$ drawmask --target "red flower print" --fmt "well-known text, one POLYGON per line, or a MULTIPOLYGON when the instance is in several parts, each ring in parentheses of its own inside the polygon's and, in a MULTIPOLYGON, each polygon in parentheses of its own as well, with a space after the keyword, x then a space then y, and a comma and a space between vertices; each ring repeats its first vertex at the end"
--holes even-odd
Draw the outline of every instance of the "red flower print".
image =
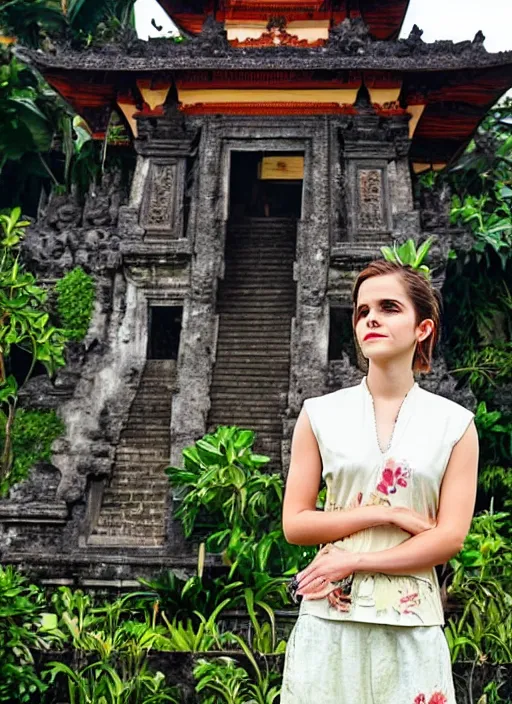
POLYGON ((413 593, 407 594, 400 598, 399 605, 399 609, 402 614, 414 614, 414 612, 410 610, 412 607, 416 607, 420 605, 419 593, 415 592, 413 593))
POLYGON ((441 692, 435 692, 431 697, 428 704, 446 704, 447 702, 447 697, 441 692))
MULTIPOLYGON (((428 704, 447 704, 447 697, 441 692, 434 692, 428 701, 428 704)), ((427 704, 425 694, 421 693, 416 696, 414 700, 414 704, 427 704)))
POLYGON ((331 607, 332 607, 341 612, 349 612, 351 609, 352 598, 351 598, 350 594, 346 595, 341 588, 337 588, 332 591, 327 595, 327 599, 331 607))
POLYGON ((377 486, 377 490, 387 496, 388 495, 396 493, 398 486, 403 487, 407 487, 407 481, 406 481, 410 474, 410 470, 401 466, 396 464, 393 460, 388 460, 387 464, 382 473, 380 481, 377 486))

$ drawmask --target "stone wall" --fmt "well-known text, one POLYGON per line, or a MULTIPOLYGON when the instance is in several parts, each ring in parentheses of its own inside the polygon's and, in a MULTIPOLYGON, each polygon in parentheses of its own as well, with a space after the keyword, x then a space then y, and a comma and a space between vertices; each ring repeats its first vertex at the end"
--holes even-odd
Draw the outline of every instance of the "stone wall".
MULTIPOLYGON (((229 167, 231 151, 302 151, 305 157, 302 214, 297 226, 295 277, 297 288, 296 314, 292 327, 288 406, 283 420, 282 465, 288 466, 290 437, 304 398, 357 382, 362 375, 348 355, 339 360, 328 360, 330 307, 351 308, 350 293, 355 273, 379 254, 381 245, 423 236, 422 224, 432 225, 432 217, 422 219, 413 202, 408 157, 408 120, 402 116, 378 117, 362 94, 356 104, 358 116, 274 117, 197 116, 184 121, 173 105, 167 105, 163 118, 138 118, 137 161, 129 195, 124 193, 118 175, 108 173, 102 185, 80 205, 73 196, 55 196, 49 201, 26 241, 25 256, 30 266, 49 283, 77 264, 96 277, 98 295, 93 319, 85 341, 70 348, 68 366, 51 382, 39 376, 28 385, 23 402, 29 406, 57 408, 66 424, 67 434, 55 443, 52 464, 35 468, 29 481, 13 489, 8 500, 0 502, 0 542, 3 560, 26 564, 47 579, 60 579, 71 573, 76 580, 129 580, 167 565, 195 567, 195 554, 182 540, 179 528, 172 520, 172 500, 168 504, 168 530, 165 542, 152 547, 91 544, 88 539, 106 485, 110 481, 115 453, 144 369, 148 338, 148 310, 151 305, 182 306, 183 316, 170 423, 170 464, 181 464, 181 450, 205 433, 217 331, 217 285, 222 275, 229 193, 229 167)), ((451 237, 445 221, 436 231, 440 238, 432 252, 435 284, 441 286, 451 237)), ((426 387, 454 398, 454 385, 440 358, 435 373, 426 380, 426 387)))

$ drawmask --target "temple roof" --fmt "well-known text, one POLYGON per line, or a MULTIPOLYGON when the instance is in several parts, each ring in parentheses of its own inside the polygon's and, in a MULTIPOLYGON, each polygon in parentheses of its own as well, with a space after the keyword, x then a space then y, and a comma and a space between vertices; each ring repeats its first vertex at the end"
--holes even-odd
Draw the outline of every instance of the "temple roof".
POLYGON ((328 19, 335 24, 347 18, 361 17, 367 26, 373 39, 392 40, 398 38, 409 4, 409 0, 158 0, 159 3, 179 27, 192 34, 198 34, 206 16, 213 16, 218 21, 238 21, 263 19, 267 20, 272 16, 284 15, 289 19, 328 19))
POLYGON ((320 47, 308 48, 285 46, 262 48, 226 48, 223 52, 215 48, 210 52, 204 51, 198 40, 177 44, 164 40, 159 39, 138 43, 125 52, 121 46, 107 45, 103 49, 74 51, 70 49, 59 49, 54 53, 46 53, 25 49, 16 50, 21 58, 37 65, 42 71, 53 69, 131 73, 136 72, 156 72, 198 69, 227 70, 379 70, 404 72, 422 72, 484 69, 495 67, 509 67, 509 78, 512 83, 512 51, 491 53, 469 41, 456 43, 449 41, 440 41, 429 44, 423 43, 421 48, 411 48, 402 40, 398 42, 372 42, 367 51, 361 50, 354 54, 338 52, 335 48, 320 47))
MULTIPOLYGON (((439 168, 456 157, 469 141, 486 112, 512 84, 512 52, 488 53, 483 46, 481 34, 472 41, 424 43, 417 27, 409 38, 394 42, 373 40, 358 33, 354 40, 346 33, 331 30, 329 40, 322 46, 303 46, 233 47, 227 40, 222 26, 210 19, 210 26, 199 37, 180 43, 160 39, 147 41, 131 40, 123 45, 110 44, 102 48, 77 51, 56 47, 54 54, 17 48, 20 57, 35 64, 55 88, 88 120, 114 106, 120 107, 134 133, 137 129, 136 116, 158 115, 173 84, 183 112, 191 114, 353 114, 357 112, 356 97, 361 86, 367 87, 374 109, 380 115, 402 114, 410 118, 411 159, 420 169, 433 163, 439 168)), ((285 27, 277 36, 289 38, 285 27)), ((103 134, 101 128, 93 128, 99 138, 103 134)))

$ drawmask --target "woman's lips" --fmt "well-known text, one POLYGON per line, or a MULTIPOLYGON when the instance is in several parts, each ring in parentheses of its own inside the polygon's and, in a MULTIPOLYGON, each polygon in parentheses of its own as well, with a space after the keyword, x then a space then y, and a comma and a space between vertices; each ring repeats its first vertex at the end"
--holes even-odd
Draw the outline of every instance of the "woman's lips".
POLYGON ((370 333, 364 337, 364 341, 371 339, 381 338, 385 338, 385 336, 383 335, 378 334, 374 333, 370 333))

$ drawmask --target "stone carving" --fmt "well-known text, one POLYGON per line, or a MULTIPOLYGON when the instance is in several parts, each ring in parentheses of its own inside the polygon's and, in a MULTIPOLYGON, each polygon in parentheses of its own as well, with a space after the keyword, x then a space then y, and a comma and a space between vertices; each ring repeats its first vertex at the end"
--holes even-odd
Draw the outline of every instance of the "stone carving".
POLYGON ((425 46, 425 42, 423 41, 422 36, 424 32, 414 23, 410 33, 407 38, 402 40, 402 45, 409 51, 413 53, 417 50, 421 50, 425 46))
POLYGON ((83 206, 78 202, 74 194, 51 195, 36 224, 30 228, 23 242, 23 256, 29 266, 37 269, 40 275, 47 278, 58 278, 75 266, 80 266, 89 273, 94 272, 98 273, 116 269, 121 265, 120 246, 120 239, 115 229, 119 208, 126 197, 121 185, 121 175, 107 172, 101 184, 90 189, 83 206))
POLYGON ((386 229, 385 215, 384 211, 382 177, 382 169, 358 169, 358 207, 357 212, 358 230, 377 232, 386 229))
MULTIPOLYGON (((177 100, 173 98, 168 100, 164 106, 164 115, 159 118, 143 116, 137 118, 138 126, 138 142, 148 142, 152 140, 162 140, 177 139, 182 140, 187 137, 185 125, 184 116, 180 110, 177 100)), ((169 92, 171 95, 172 89, 169 92)))
POLYGON ((334 51, 350 55, 362 54, 366 53, 366 49, 371 41, 368 29, 362 18, 353 18, 355 19, 346 18, 340 23, 332 28, 329 33, 329 38, 327 44, 328 48, 334 51))
POLYGON ((83 212, 83 226, 97 227, 99 226, 116 225, 119 208, 124 199, 124 195, 121 183, 121 172, 118 170, 114 171, 106 171, 103 176, 101 186, 90 189, 86 197, 83 212))
POLYGON ((176 175, 176 164, 172 163, 163 164, 153 163, 151 169, 151 180, 149 185, 149 189, 144 208, 142 223, 145 228, 152 231, 168 231, 172 229, 174 217, 175 203, 176 175))
POLYGON ((308 47, 319 46, 325 44, 324 40, 317 40, 311 43, 306 39, 300 40, 297 35, 289 34, 287 30, 287 22, 285 17, 280 16, 270 18, 266 30, 259 38, 248 38, 242 41, 236 39, 231 43, 235 47, 275 47, 279 46, 308 47))
POLYGON ((222 23, 216 21, 212 15, 208 15, 203 25, 202 30, 198 37, 191 41, 193 52, 208 55, 225 55, 231 48, 227 38, 227 33, 222 23))

